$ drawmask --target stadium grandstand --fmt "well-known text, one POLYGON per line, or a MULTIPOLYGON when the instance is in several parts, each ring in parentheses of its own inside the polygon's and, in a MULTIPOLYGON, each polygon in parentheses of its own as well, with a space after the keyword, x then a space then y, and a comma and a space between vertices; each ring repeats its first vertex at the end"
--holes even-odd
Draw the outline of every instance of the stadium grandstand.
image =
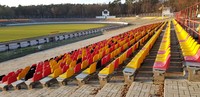
MULTIPOLYGON (((143 0, 135 1, 127 0, 125 4, 121 4, 121 0, 115 0, 107 4, 117 17, 113 18, 98 19, 94 18, 61 18, 58 13, 52 18, 31 18, 23 19, 19 18, 13 19, 0 19, 0 35, 4 32, 13 30, 12 26, 19 31, 29 31, 29 29, 39 27, 36 31, 42 33, 43 29, 56 33, 52 35, 47 34, 29 38, 17 39, 0 43, 0 47, 7 46, 6 50, 0 52, 0 97, 86 97, 200 97, 200 33, 199 10, 200 2, 195 1, 187 5, 187 0, 179 0, 177 4, 172 2, 174 0, 152 0, 151 5, 157 4, 160 7, 151 7, 154 13, 148 13, 148 8, 151 0, 143 0), (119 5, 128 8, 127 13, 135 12, 134 16, 130 14, 123 14, 119 15, 117 12, 119 5), (146 13, 136 14, 140 12, 138 4, 142 6, 147 5, 146 13), (168 12, 169 16, 165 13, 165 18, 163 15, 156 12, 156 8, 164 12, 168 12), (28 45, 25 47, 21 47, 26 39, 28 45), (36 40, 37 44, 31 46, 32 40, 36 40), (10 49, 14 44, 19 45, 14 49, 10 49), (133 5, 136 7, 131 10, 130 6, 133 5), (45 43, 41 43, 41 38, 44 39, 45 43), (168 4, 168 8, 163 6, 168 4), (171 10, 176 11, 171 14, 171 10), (114 5, 116 9, 112 9, 114 5), (181 7, 185 5, 186 7, 181 7)), ((56 11, 56 6, 51 9, 56 11)), ((90 6, 90 4, 86 5, 82 4, 82 6, 90 6)), ((11 33, 13 36, 18 34, 11 33)), ((96 7, 100 8, 97 3, 96 7)), ((106 4, 101 6, 106 6, 106 4)), ((35 32, 31 34, 36 34, 35 32)))

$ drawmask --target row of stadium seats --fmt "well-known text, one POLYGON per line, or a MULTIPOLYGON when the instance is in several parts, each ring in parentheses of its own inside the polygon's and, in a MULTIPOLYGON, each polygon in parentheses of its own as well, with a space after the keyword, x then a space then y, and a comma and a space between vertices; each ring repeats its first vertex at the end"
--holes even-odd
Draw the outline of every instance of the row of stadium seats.
MULTIPOLYGON (((106 67, 102 70, 101 70, 99 74, 107 74, 107 75, 112 73, 118 66, 118 65, 122 64, 126 57, 131 55, 130 54, 134 51, 132 50, 134 50, 138 48, 139 44, 141 44, 146 40, 147 40, 148 37, 152 35, 154 30, 150 29, 153 30, 149 32, 152 32, 147 34, 145 31, 142 31, 142 32, 138 34, 139 33, 136 33, 134 34, 138 36, 134 36, 136 37, 128 41, 120 47, 115 50, 102 58, 102 59, 97 62, 101 64, 101 67, 106 67), (117 57, 118 55, 119 57, 114 60, 113 64, 106 66, 106 64, 110 62, 112 60, 116 58, 114 57, 117 57), (120 57, 119 55, 126 50, 127 49, 128 49, 128 50, 126 54, 122 54, 120 57), (129 49, 128 48, 131 46, 133 47, 131 48, 129 49), (138 41, 141 37, 142 39, 139 41, 138 41), (133 46, 132 45, 135 43, 136 44, 133 46), (136 43, 134 42, 138 42, 136 43)), ((88 79, 89 76, 96 72, 96 69, 91 72, 88 71, 92 69, 90 68, 95 68, 95 66, 91 66, 88 68, 80 74, 76 76, 77 81, 78 79, 79 85, 81 85, 85 83, 85 79, 88 79)))
POLYGON ((98 74, 101 86, 102 86, 106 83, 103 81, 107 81, 106 82, 110 79, 108 79, 110 76, 111 75, 115 72, 113 71, 116 70, 120 64, 121 65, 126 59, 127 61, 127 58, 131 56, 134 51, 139 48, 139 44, 142 45, 143 45, 146 40, 154 34, 155 29, 158 29, 156 28, 153 30, 149 31, 149 33, 148 33, 144 36, 143 37, 138 39, 136 43, 129 47, 127 50, 114 60, 107 66, 101 70, 98 74))
POLYGON ((170 62, 170 31, 171 33, 170 28, 171 22, 169 21, 166 29, 161 42, 159 49, 157 53, 156 59, 153 66, 153 71, 158 70, 162 70, 166 71, 168 69, 170 62))
POLYGON ((182 28, 180 24, 176 23, 178 22, 174 20, 173 21, 175 28, 176 34, 179 41, 180 46, 182 51, 182 53, 184 57, 185 61, 192 62, 200 62, 200 48, 199 50, 200 45, 195 41, 196 40, 192 38, 194 37, 192 37, 182 28))
MULTIPOLYGON (((138 40, 143 36, 147 34, 147 32, 151 30, 160 25, 160 23, 156 23, 158 24, 153 24, 145 26, 146 30, 141 33, 139 29, 137 29, 118 35, 106 40, 101 41, 97 43, 72 51, 48 60, 43 61, 45 62, 40 62, 37 64, 33 64, 32 66, 28 66, 23 69, 20 69, 15 72, 11 72, 6 75, 2 75, 1 78, 0 83, 0 87, 3 88, 7 87, 8 85, 12 85, 17 87, 23 83, 25 83, 32 88, 32 85, 36 82, 40 82, 43 84, 53 79, 57 79, 59 82, 62 78, 62 82, 63 81, 82 71, 86 69, 84 72, 89 74, 93 72, 95 72, 96 68, 100 68, 110 61, 119 54, 124 51, 130 46, 137 40, 138 40), (100 63, 102 64, 97 64, 100 63)), ((133 49, 129 49, 127 52, 127 56, 129 56, 133 49)), ((140 43, 142 44, 148 37, 144 38, 146 39, 142 39, 140 43)), ((119 57, 119 64, 123 62, 119 57)), ((139 42, 136 44, 139 45, 139 42)))
POLYGON ((123 71, 124 76, 125 80, 125 83, 130 83, 134 80, 134 76, 136 72, 137 69, 140 68, 140 67, 143 62, 143 61, 145 58, 149 53, 152 47, 162 31, 162 30, 164 27, 166 23, 166 21, 157 31, 151 38, 143 47, 135 56, 136 57, 132 57, 134 58, 128 63, 123 71))

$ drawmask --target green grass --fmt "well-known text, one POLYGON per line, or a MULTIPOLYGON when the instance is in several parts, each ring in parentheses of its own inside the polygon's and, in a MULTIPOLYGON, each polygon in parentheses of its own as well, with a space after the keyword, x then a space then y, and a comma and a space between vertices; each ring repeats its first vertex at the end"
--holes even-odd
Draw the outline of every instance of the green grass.
POLYGON ((85 30, 95 28, 103 27, 107 25, 108 24, 51 24, 47 25, 37 25, 21 26, 4 27, 0 27, 0 42, 3 42, 8 41, 21 39, 28 38, 36 37, 41 36, 54 34, 58 33, 69 32, 85 30))

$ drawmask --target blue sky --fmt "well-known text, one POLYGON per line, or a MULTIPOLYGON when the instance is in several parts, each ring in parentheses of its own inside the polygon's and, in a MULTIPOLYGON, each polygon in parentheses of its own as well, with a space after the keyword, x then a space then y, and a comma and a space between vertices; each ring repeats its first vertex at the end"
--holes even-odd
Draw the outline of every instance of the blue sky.
MULTIPOLYGON (((45 4, 45 5, 50 4, 54 4, 69 3, 73 3, 78 4, 76 3, 85 4, 102 3, 109 3, 109 1, 111 1, 111 2, 115 0, 113 0, 0 0, 0 4, 3 5, 14 6, 18 6, 19 4, 22 5, 34 5, 45 4)), ((122 2, 124 1, 126 0, 122 0, 122 2)))

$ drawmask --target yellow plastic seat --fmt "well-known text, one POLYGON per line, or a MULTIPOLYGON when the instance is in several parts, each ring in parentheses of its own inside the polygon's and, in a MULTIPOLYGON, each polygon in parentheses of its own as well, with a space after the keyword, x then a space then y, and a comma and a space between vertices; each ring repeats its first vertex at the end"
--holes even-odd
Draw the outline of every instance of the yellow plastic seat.
POLYGON ((76 65, 76 60, 75 60, 71 62, 69 66, 70 68, 74 68, 76 65))
POLYGON ((61 68, 57 68, 53 73, 49 75, 49 77, 54 78, 58 77, 61 73, 62 75, 62 69, 61 68))
POLYGON ((51 61, 50 59, 49 65, 50 63, 50 67, 52 67, 58 63, 53 59, 51 61))
POLYGON ((59 76, 61 78, 68 78, 74 75, 74 69, 73 68, 69 68, 67 71, 59 76))
POLYGON ((107 48, 105 54, 111 53, 110 52, 110 48, 107 48))
POLYGON ((72 61, 71 57, 70 59, 69 57, 66 61, 66 64, 69 65, 70 65, 70 64, 72 61))
POLYGON ((81 65, 81 69, 83 69, 87 67, 89 65, 88 60, 84 60, 81 65))
POLYGON ((119 65, 121 65, 124 61, 126 58, 126 53, 125 53, 119 56, 119 65))
POLYGON ((96 62, 99 58, 99 54, 95 54, 97 55, 94 55, 93 60, 93 62, 96 62))
POLYGON ((57 65, 55 65, 52 67, 51 68, 51 73, 53 73, 58 67, 59 69, 59 65, 55 64, 57 65))
POLYGON ((123 48, 126 49, 128 48, 128 43, 127 43, 123 45, 123 48))
POLYGON ((89 66, 89 68, 87 68, 87 69, 82 72, 86 74, 91 74, 95 72, 96 70, 96 66, 97 62, 94 63, 89 66))
POLYGON ((30 66, 26 66, 28 67, 24 67, 26 68, 22 70, 21 73, 19 73, 18 77, 17 75, 17 80, 19 80, 25 77, 29 70, 30 70, 30 66))
POLYGON ((114 64, 112 63, 110 63, 107 67, 103 68, 99 73, 99 74, 106 75, 113 73, 114 69, 114 64))
POLYGON ((115 56, 115 52, 114 51, 110 54, 110 58, 113 59, 115 56))
POLYGON ((141 62, 142 64, 142 59, 139 57, 134 57, 128 64, 126 67, 131 68, 137 69, 140 68, 141 62))
POLYGON ((103 56, 103 51, 99 52, 99 58, 100 60, 103 56))

